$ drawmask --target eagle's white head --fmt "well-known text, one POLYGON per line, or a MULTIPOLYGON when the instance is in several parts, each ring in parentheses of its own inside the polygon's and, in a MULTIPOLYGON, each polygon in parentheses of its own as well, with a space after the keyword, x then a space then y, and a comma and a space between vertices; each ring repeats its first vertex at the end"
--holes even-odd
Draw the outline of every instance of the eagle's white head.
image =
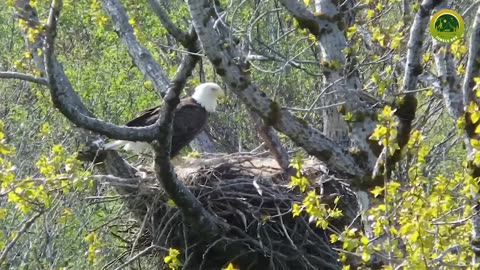
POLYGON ((195 87, 195 91, 192 97, 197 102, 203 107, 205 108, 207 112, 215 112, 217 104, 217 99, 226 96, 223 90, 218 84, 210 82, 206 82, 208 83, 203 83, 195 87))

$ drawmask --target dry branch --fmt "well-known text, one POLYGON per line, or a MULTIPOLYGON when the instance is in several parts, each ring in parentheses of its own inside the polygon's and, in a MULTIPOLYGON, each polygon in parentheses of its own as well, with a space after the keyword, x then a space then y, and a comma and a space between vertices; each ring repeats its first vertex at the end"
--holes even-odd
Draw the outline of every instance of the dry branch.
POLYGON ((283 146, 277 133, 270 126, 266 125, 259 115, 253 111, 249 110, 250 116, 259 135, 265 143, 267 148, 283 170, 288 171, 290 164, 289 159, 287 151, 283 146))
POLYGON ((0 72, 0 79, 15 79, 32 82, 35 83, 46 86, 48 86, 48 81, 43 78, 37 77, 33 75, 16 72, 0 72))
POLYGON ((154 89, 163 97, 166 93, 169 82, 168 78, 158 63, 153 58, 149 51, 141 44, 136 39, 133 28, 128 22, 129 21, 126 13, 122 5, 117 0, 102 0, 101 2, 104 10, 111 19, 120 39, 124 44, 135 64, 146 77, 153 82, 154 89))
POLYGON ((170 35, 171 35, 181 44, 185 47, 189 47, 189 39, 192 37, 190 36, 175 25, 170 18, 167 13, 163 8, 158 0, 148 0, 148 4, 149 4, 152 10, 157 16, 165 28, 166 28, 170 35))

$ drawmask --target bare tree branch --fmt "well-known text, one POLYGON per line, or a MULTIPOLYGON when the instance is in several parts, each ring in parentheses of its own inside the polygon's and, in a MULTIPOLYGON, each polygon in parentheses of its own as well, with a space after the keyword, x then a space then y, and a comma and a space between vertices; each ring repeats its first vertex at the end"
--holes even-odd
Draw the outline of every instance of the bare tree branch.
POLYGON ((101 2, 104 10, 111 19, 115 29, 128 51, 135 64, 146 77, 153 82, 153 87, 162 97, 165 95, 169 82, 168 78, 158 63, 153 58, 149 51, 142 45, 136 39, 133 28, 128 22, 129 21, 126 13, 122 5, 117 0, 102 0, 101 2))
MULTIPOLYGON (((122 5, 117 1, 102 1, 105 10, 112 20, 124 44, 140 70, 146 77, 150 78, 156 74, 161 76, 153 78, 158 81, 156 85, 162 85, 160 92, 161 96, 164 97, 169 81, 160 66, 155 62, 146 48, 137 41, 132 28, 128 23, 128 17, 122 5)), ((186 53, 191 54, 195 61, 194 66, 200 61, 201 57, 197 53, 201 50, 194 28, 188 33, 181 31, 170 19, 157 0, 149 0, 150 6, 168 32, 188 50, 186 53)), ((201 138, 208 139, 207 144, 199 142, 196 138, 196 146, 198 146, 203 150, 206 148, 211 150, 213 143, 207 135, 202 131, 201 138)))
POLYGON ((188 39, 190 38, 188 34, 184 32, 175 25, 171 20, 167 13, 161 5, 161 3, 157 0, 148 0, 148 3, 153 11, 157 16, 160 20, 164 27, 166 28, 170 35, 171 35, 181 44, 185 47, 186 47, 187 43, 189 43, 188 39))
MULTIPOLYGON (((440 89, 442 93, 444 102, 447 109, 454 121, 456 121, 463 117, 464 111, 464 107, 462 95, 462 88, 460 79, 457 75, 455 59, 451 51, 451 46, 448 44, 442 44, 433 38, 433 49, 435 62, 440 85, 440 89)), ((436 11, 448 8, 447 2, 442 2, 433 10, 436 11)), ((467 136, 463 136, 468 153, 472 150, 467 136)), ((435 163, 428 162, 434 167, 435 163)))
POLYGON ((431 261, 431 264, 432 266, 441 262, 442 262, 443 258, 450 253, 460 253, 461 251, 461 245, 457 244, 451 246, 444 251, 438 256, 431 261))
POLYGON ((311 34, 318 36, 329 28, 326 21, 322 21, 316 18, 313 13, 310 12, 303 4, 298 1, 286 0, 280 0, 279 2, 287 9, 298 22, 300 28, 308 29, 311 34))
POLYGON ((432 10, 444 0, 423 0, 417 13, 416 13, 414 21, 410 31, 410 37, 407 46, 408 46, 406 67, 402 90, 407 91, 416 89, 418 77, 423 71, 421 65, 423 41, 424 41, 426 29, 428 27, 432 10))
POLYGON ((42 85, 47 86, 49 85, 47 80, 43 78, 37 77, 33 75, 16 72, 0 72, 0 79, 15 79, 27 81, 35 83, 42 85))
POLYGON ((208 130, 205 130, 200 133, 197 136, 190 144, 190 146, 192 149, 202 153, 215 153, 219 151, 212 136, 206 131, 208 130))
MULTIPOLYGON (((277 134, 274 129, 270 126, 265 124, 265 123, 261 118, 261 116, 250 108, 247 108, 248 112, 254 123, 254 125, 259 134, 261 138, 265 143, 266 147, 268 148, 272 155, 278 163, 281 168, 286 172, 289 167, 289 160, 287 150, 283 147, 277 134)), ((222 19, 218 18, 217 22, 222 19)), ((223 21, 222 24, 227 25, 223 21)), ((245 57, 245 60, 249 57, 245 57)))
POLYGON ((132 257, 127 261, 115 269, 116 270, 126 269, 125 268, 125 267, 131 264, 136 260, 141 257, 151 252, 152 250, 159 249, 164 251, 168 251, 168 249, 167 248, 154 245, 151 245, 135 255, 135 256, 132 257))
POLYGON ((436 40, 433 41, 434 53, 434 57, 437 69, 438 76, 440 80, 440 85, 444 101, 447 108, 450 114, 455 121, 462 116, 463 112, 463 103, 460 80, 456 74, 456 71, 454 57, 451 51, 451 47, 448 45, 439 44, 436 40))
POLYGON ((407 21, 408 16, 410 16, 411 9, 410 8, 410 4, 408 0, 402 0, 402 14, 404 22, 406 23, 408 20, 407 21))
POLYGON ((471 12, 476 8, 476 6, 480 5, 480 1, 477 1, 473 3, 467 8, 465 10, 461 15, 463 17, 467 17, 470 13, 471 12))
MULTIPOLYGON (((155 125, 150 126, 152 133, 156 134, 155 139, 159 140, 153 142, 155 153, 155 170, 158 179, 167 193, 181 210, 186 218, 194 228, 200 232, 203 237, 213 237, 219 234, 219 227, 216 225, 215 218, 205 211, 202 206, 185 185, 184 185, 177 179, 170 161, 169 155, 171 143, 172 123, 174 115, 174 111, 179 101, 179 96, 185 85, 188 78, 191 74, 199 58, 198 56, 187 54, 182 60, 175 77, 171 82, 166 90, 164 112, 155 125)), ((104 8, 110 16, 120 35, 129 50, 132 57, 141 57, 135 61, 142 72, 151 71, 152 66, 148 61, 143 63, 144 58, 150 59, 150 55, 136 40, 133 35, 133 30, 128 24, 128 18, 123 8, 119 2, 115 0, 102 0, 104 8)), ((115 151, 109 151, 111 158, 107 160, 107 172, 122 178, 132 178, 133 173, 128 164, 124 164, 126 170, 118 171, 119 167, 123 167, 118 155, 111 156, 115 151)), ((52 65, 53 51, 53 35, 55 28, 55 18, 49 21, 49 31, 47 34, 47 43, 51 49, 47 49, 46 54, 47 63, 47 73, 52 74, 48 70, 52 70, 56 67, 52 65)), ((196 38, 188 40, 191 42, 184 45, 189 48, 195 48, 196 38)), ((49 76, 50 81, 55 85, 55 76, 49 76)), ((169 81, 165 78, 158 82, 160 84, 169 81)), ((58 14, 53 7, 53 14, 58 14)), ((128 193, 130 191, 125 188, 124 192, 128 193)), ((57 16, 53 15, 49 18, 54 18, 57 16)), ((157 67, 156 63, 153 67, 157 67)))
POLYGON ((280 141, 280 139, 273 129, 269 126, 266 125, 258 114, 250 110, 249 109, 250 116, 252 119, 259 135, 262 138, 270 152, 275 159, 279 165, 284 171, 288 170, 290 164, 288 155, 287 151, 283 146, 280 141))
MULTIPOLYGON (((188 49, 187 53, 195 57, 194 59, 196 60, 195 65, 201 60, 201 56, 199 54, 201 47, 194 29, 192 26, 190 33, 187 33, 178 28, 171 20, 167 13, 161 5, 161 3, 157 0, 147 0, 150 6, 168 32, 184 47, 188 49)), ((210 136, 205 132, 207 131, 202 131, 189 145, 194 149, 198 149, 203 152, 215 152, 216 148, 214 143, 210 136)))
POLYGON ((479 59, 480 55, 480 8, 479 8, 475 17, 474 24, 472 30, 469 46, 468 57, 463 85, 463 101, 464 105, 468 105, 471 101, 476 101, 475 92, 473 89, 476 84, 474 78, 480 76, 480 65, 477 59, 479 59))

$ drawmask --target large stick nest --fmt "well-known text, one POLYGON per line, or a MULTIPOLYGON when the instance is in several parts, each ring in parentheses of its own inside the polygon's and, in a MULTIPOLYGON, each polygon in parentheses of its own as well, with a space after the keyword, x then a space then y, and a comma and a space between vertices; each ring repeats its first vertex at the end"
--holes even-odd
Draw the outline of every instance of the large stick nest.
MULTIPOLYGON (((205 242, 195 229, 185 223, 180 210, 172 204, 167 195, 160 189, 154 188, 149 192, 141 191, 144 201, 154 202, 156 211, 144 226, 145 234, 143 238, 144 246, 153 244, 164 247, 172 247, 181 250, 184 269, 220 269, 230 262, 242 270, 247 269, 339 269, 337 254, 329 243, 328 238, 332 230, 340 230, 355 223, 358 211, 356 198, 346 185, 328 173, 323 165, 310 159, 304 164, 303 172, 317 192, 322 195, 322 202, 333 207, 335 197, 340 196, 338 206, 343 212, 343 218, 330 220, 330 229, 321 231, 306 215, 294 218, 291 211, 293 203, 301 203, 304 197, 303 193, 288 186, 288 180, 272 159, 240 155, 192 159, 184 159, 176 167, 177 176, 185 183, 206 209, 228 227, 224 235, 219 235, 215 242, 205 242)), ((167 254, 160 250, 158 255, 162 258, 167 254)))

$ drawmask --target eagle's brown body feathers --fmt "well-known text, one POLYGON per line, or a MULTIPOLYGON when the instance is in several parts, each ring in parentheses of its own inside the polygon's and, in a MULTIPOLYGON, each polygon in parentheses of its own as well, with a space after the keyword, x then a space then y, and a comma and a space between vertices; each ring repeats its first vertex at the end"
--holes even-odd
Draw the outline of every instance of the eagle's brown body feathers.
MULTIPOLYGON (((188 145, 207 125, 208 115, 207 111, 191 97, 181 99, 175 110, 175 114, 173 122, 172 143, 170 155, 173 158, 179 153, 181 149, 188 145)), ((157 120, 162 110, 161 105, 144 111, 135 118, 125 124, 127 125, 125 126, 136 127, 146 126, 154 124, 157 120)))

